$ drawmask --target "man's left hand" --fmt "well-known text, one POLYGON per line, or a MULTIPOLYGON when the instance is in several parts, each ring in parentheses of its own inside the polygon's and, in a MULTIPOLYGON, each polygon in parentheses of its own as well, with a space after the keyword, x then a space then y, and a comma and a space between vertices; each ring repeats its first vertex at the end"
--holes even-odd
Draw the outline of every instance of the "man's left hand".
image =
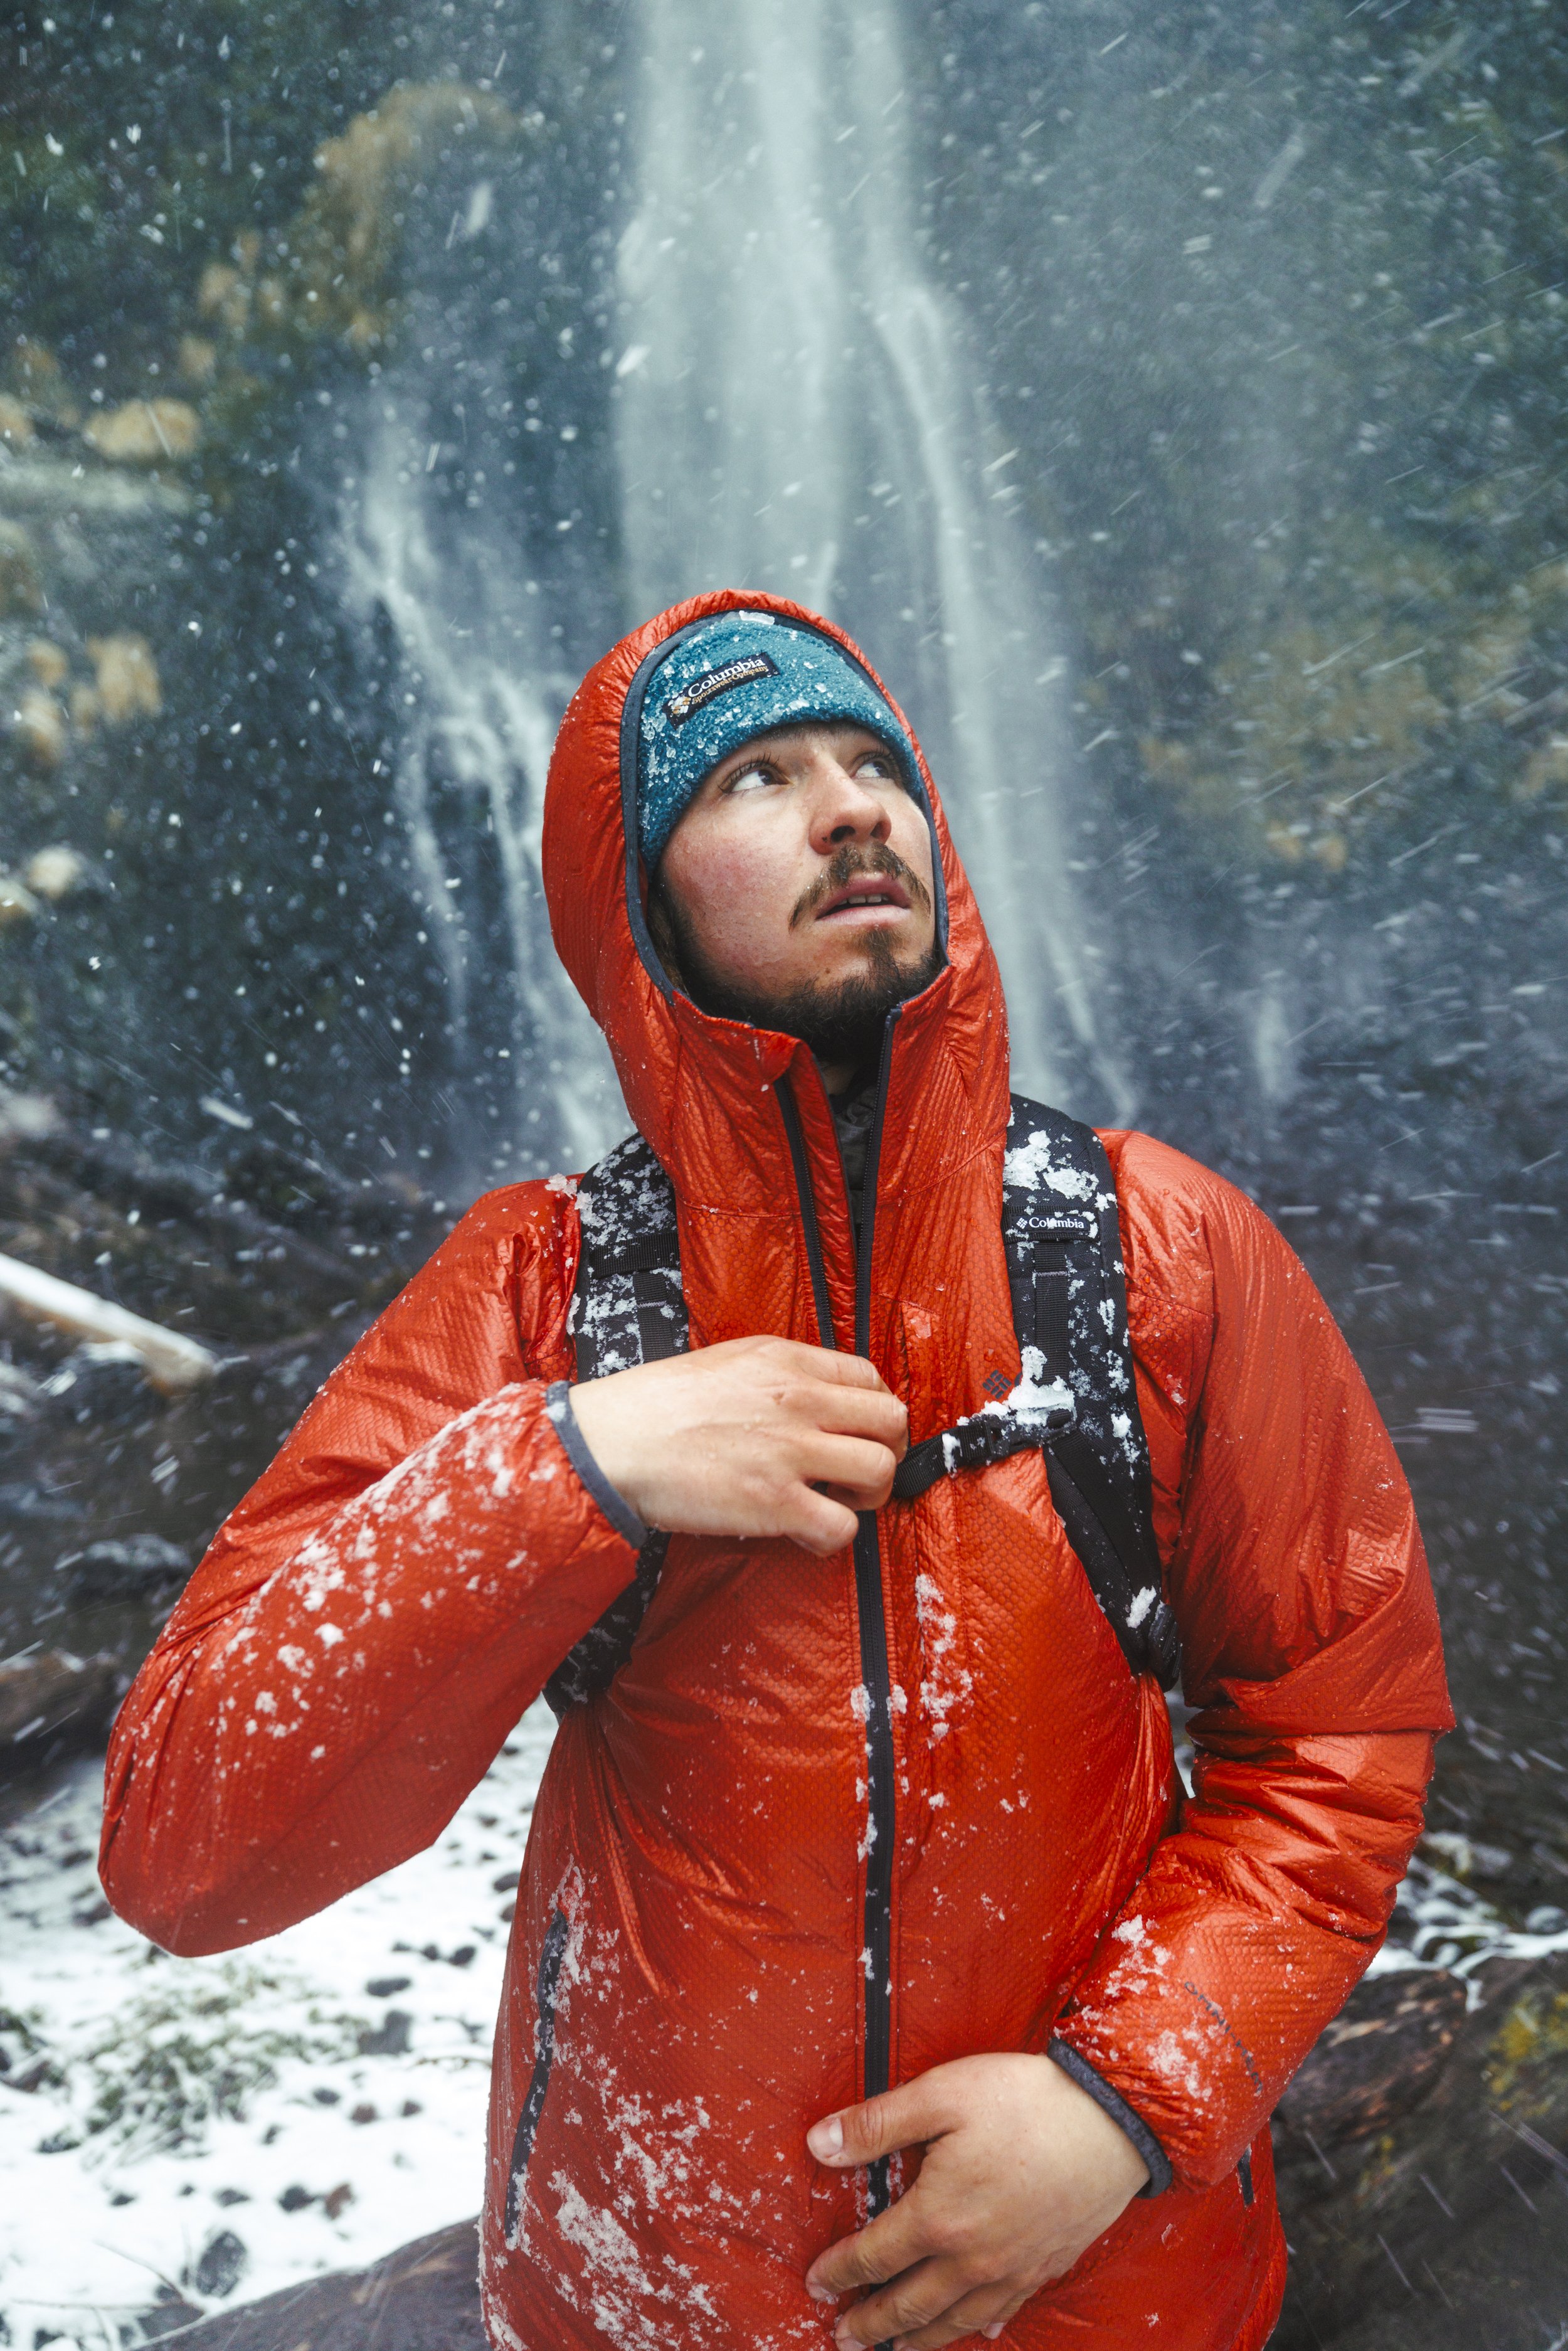
POLYGON ((977 2333, 992 2338, 1042 2284, 1066 2273, 1147 2181, 1147 2167, 1123 2130, 1047 2056, 1000 2053, 973 2056, 933 2068, 904 2087, 819 2121, 807 2136, 816 2159, 837 2170, 852 2168, 917 2144, 924 2150, 920 2174, 904 2195, 854 2236, 840 2241, 812 2262, 805 2283, 814 2300, 831 2301, 862 2287, 874 2289, 839 2318, 834 2339, 844 2350, 892 2342, 899 2351, 933 2351, 977 2333))

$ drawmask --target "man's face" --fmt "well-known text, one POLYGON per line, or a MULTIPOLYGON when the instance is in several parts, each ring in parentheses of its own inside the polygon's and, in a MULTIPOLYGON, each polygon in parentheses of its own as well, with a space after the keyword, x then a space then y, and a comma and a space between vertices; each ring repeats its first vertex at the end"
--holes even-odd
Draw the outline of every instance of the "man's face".
POLYGON ((923 987, 937 968, 930 833, 925 815, 902 785, 896 759, 878 737, 852 725, 812 724, 758 736, 709 773, 669 840, 650 899, 650 927, 668 968, 704 1008, 803 1037, 820 1058, 830 1084, 843 1081, 874 1050, 886 1009, 923 987))

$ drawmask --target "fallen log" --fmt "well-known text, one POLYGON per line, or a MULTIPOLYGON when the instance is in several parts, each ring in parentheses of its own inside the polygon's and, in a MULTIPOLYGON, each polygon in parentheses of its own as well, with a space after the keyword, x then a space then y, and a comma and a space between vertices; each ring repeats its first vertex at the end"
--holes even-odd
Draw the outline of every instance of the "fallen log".
POLYGON ((213 1378, 218 1368, 218 1358, 193 1338, 166 1329, 88 1290, 10 1257, 0 1254, 0 1297, 30 1317, 47 1322, 93 1343, 128 1347, 141 1360, 149 1382, 166 1395, 182 1395, 213 1378))

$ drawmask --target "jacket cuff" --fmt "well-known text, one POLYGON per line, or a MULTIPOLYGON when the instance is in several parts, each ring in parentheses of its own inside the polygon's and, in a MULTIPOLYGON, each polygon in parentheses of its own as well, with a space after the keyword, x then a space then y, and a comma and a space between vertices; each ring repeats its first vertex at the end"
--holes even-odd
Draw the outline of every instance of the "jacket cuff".
POLYGON ((559 1380, 546 1387, 545 1412, 577 1476, 614 1531, 634 1550, 641 1550, 651 1531, 606 1477, 585 1441, 572 1408, 570 1384, 559 1380))
POLYGON ((1099 2073, 1071 2046, 1055 2036, 1048 2043, 1045 2053, 1115 2122, 1130 2140, 1148 2168, 1149 2180, 1137 2197, 1147 2199, 1164 2193, 1172 2184, 1173 2168, 1162 2147, 1144 2121, 1099 2073))

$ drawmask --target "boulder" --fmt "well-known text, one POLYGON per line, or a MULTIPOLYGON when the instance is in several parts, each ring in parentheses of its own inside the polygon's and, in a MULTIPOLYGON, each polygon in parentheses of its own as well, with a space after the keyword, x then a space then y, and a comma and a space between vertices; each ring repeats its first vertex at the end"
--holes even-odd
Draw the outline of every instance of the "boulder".
POLYGON ((1465 1983, 1442 1970, 1378 1977, 1362 1986, 1314 2049, 1279 2105, 1274 2135, 1281 2210, 1293 2260, 1274 2351, 1541 2351, 1568 2317, 1568 1952, 1528 1961, 1499 1958, 1478 1971, 1470 2007, 1465 1983))
POLYGON ((40 637, 30 642, 26 649, 27 662, 38 684, 52 692, 60 686, 68 674, 69 660, 64 650, 51 640, 40 637))
POLYGON ((362 2271, 340 2273, 285 2289, 253 2304, 204 2319, 180 2332, 181 2351, 490 2351, 478 2309, 476 2224, 470 2220, 422 2238, 362 2271))
POLYGON ((25 407, 31 416, 46 418, 57 426, 69 428, 77 423, 79 411, 56 356, 44 344, 24 338, 15 345, 11 356, 11 378, 25 407))
POLYGON ((23 876, 26 887, 37 897, 55 903, 71 894, 88 876, 87 861, 74 849, 63 844, 52 844, 38 851, 27 861, 23 876))
POLYGON ((36 549, 30 535, 18 524, 0 517, 0 619, 36 614, 43 610, 43 587, 36 549))
POLYGON ((29 763, 37 769, 49 771, 61 766, 68 742, 68 722, 65 709, 53 695, 36 685, 25 688, 18 698, 14 723, 16 732, 29 763))
POLYGON ((152 650, 145 637, 131 632, 118 632, 108 636, 88 638, 86 649, 95 667, 96 682, 89 716, 111 726, 125 725, 141 716, 158 716, 162 707, 161 680, 152 650))
POLYGON ((191 1576, 192 1561, 188 1551, 154 1534, 140 1533, 122 1540, 103 1539, 64 1555, 56 1563, 54 1573, 73 1605, 94 1601, 154 1598, 176 1593, 191 1576))
POLYGON ((133 401, 93 415, 84 428, 84 436, 101 456, 113 463, 155 465, 186 459, 193 454, 201 439, 201 419, 196 410, 186 402, 162 397, 149 401, 133 401))
POLYGON ((83 1658, 64 1650, 48 1650, 0 1661, 0 1771, 24 1770, 68 1751, 85 1751, 104 1744, 120 1695, 121 1682, 118 1662, 108 1654, 83 1658))
POLYGON ((0 869, 0 933, 27 922, 38 912, 37 902, 21 881, 0 869))

